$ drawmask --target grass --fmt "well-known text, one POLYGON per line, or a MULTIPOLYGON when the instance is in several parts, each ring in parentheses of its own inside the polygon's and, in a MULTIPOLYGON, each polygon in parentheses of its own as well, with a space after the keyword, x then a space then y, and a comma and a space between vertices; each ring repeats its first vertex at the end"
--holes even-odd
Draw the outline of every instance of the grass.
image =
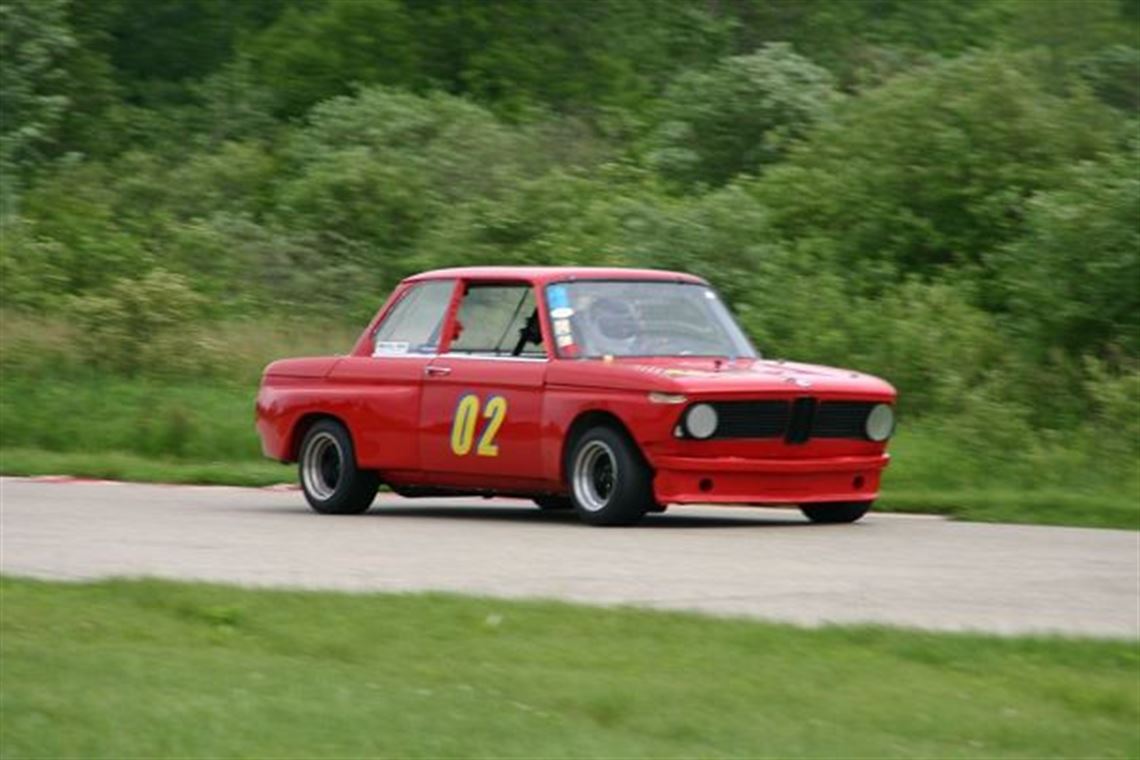
POLYGON ((248 385, 219 382, 188 383, 153 379, 135 379, 96 375, 82 378, 5 377, 0 394, 0 447, 36 449, 72 453, 118 452, 147 458, 201 462, 256 462, 262 457, 254 426, 255 379, 248 385))
POLYGON ((892 463, 883 477, 883 496, 875 505, 879 510, 935 513, 973 521, 1063 525, 1111 528, 1140 529, 1140 463, 1131 454, 1112 450, 1088 439, 1088 433, 1051 441, 1033 440, 1002 446, 966 445, 943 433, 939 420, 918 422, 901 429, 891 443, 892 463))
POLYGON ((883 497, 874 505, 877 511, 941 514, 957 519, 979 522, 996 522, 1140 530, 1140 494, 1119 493, 1109 490, 1101 494, 1063 492, 1059 489, 1027 490, 996 488, 939 492, 932 490, 895 490, 888 479, 883 497))
POLYGON ((515 602, 441 595, 360 595, 267 591, 150 581, 71 585, 5 579, 0 582, 3 606, 0 646, 0 753, 5 757, 476 757, 719 757, 736 756, 925 757, 1135 757, 1140 751, 1140 656, 1135 643, 923 633, 867 627, 808 630, 788 626, 646 611, 593 609, 557 603, 515 602))
POLYGON ((87 478, 127 481, 166 483, 247 486, 254 487, 296 482, 296 468, 267 460, 244 460, 213 462, 204 462, 146 457, 134 454, 115 452, 92 453, 88 452, 56 452, 39 449, 5 448, 0 450, 0 474, 27 476, 59 475, 63 474, 87 478))

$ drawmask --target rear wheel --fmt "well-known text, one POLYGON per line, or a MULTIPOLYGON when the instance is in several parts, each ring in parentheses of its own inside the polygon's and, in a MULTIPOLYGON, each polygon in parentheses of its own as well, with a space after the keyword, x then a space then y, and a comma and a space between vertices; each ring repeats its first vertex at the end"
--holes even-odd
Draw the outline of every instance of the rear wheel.
POLYGON ((597 525, 629 525, 638 522, 654 505, 651 489, 651 472, 636 447, 624 433, 607 426, 599 426, 590 429, 578 437, 568 452, 566 465, 573 504, 580 518, 587 523, 597 525))
POLYGON ((350 436, 342 424, 333 420, 320 420, 308 430, 301 445, 298 467, 301 486, 307 501, 314 511, 324 514, 357 514, 365 512, 372 504, 379 486, 379 479, 375 472, 357 469, 353 445, 350 436))
POLYGON ((873 502, 847 502, 825 503, 806 505, 800 507, 802 512, 811 522, 825 524, 853 523, 863 517, 870 508, 873 502))

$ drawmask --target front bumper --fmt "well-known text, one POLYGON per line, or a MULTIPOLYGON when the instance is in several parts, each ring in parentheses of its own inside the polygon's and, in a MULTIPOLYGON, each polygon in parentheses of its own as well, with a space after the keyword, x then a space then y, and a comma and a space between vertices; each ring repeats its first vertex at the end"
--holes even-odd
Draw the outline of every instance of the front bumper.
POLYGON ((869 501, 877 498, 882 470, 889 464, 890 454, 883 453, 872 455, 824 457, 799 459, 767 458, 659 456, 654 462, 655 470, 654 491, 659 503, 793 504, 832 502, 869 501))

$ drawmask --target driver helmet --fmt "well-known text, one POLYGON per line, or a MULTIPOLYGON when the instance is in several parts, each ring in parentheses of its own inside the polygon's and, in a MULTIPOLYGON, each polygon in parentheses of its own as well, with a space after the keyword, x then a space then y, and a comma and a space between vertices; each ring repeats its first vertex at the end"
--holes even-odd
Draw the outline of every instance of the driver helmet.
POLYGON ((626 354, 630 353, 640 331, 640 321, 633 306, 627 302, 615 298, 600 297, 591 304, 586 315, 592 339, 591 348, 594 352, 610 354, 626 354))

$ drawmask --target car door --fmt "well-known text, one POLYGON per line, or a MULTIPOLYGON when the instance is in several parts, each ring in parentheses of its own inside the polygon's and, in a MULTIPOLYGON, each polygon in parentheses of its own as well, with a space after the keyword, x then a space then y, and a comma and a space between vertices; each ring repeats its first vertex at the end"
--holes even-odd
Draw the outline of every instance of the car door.
POLYGON ((540 432, 543 388, 549 358, 539 327, 534 286, 525 282, 471 282, 464 282, 451 330, 454 338, 426 368, 421 408, 420 447, 422 465, 438 483, 472 487, 524 489, 528 482, 541 480, 540 432))
POLYGON ((457 282, 453 279, 417 281, 402 291, 369 336, 368 344, 350 356, 341 359, 327 377, 343 399, 341 415, 352 433, 358 463, 361 467, 386 471, 419 471, 419 415, 425 370, 439 350, 442 332, 457 282))

